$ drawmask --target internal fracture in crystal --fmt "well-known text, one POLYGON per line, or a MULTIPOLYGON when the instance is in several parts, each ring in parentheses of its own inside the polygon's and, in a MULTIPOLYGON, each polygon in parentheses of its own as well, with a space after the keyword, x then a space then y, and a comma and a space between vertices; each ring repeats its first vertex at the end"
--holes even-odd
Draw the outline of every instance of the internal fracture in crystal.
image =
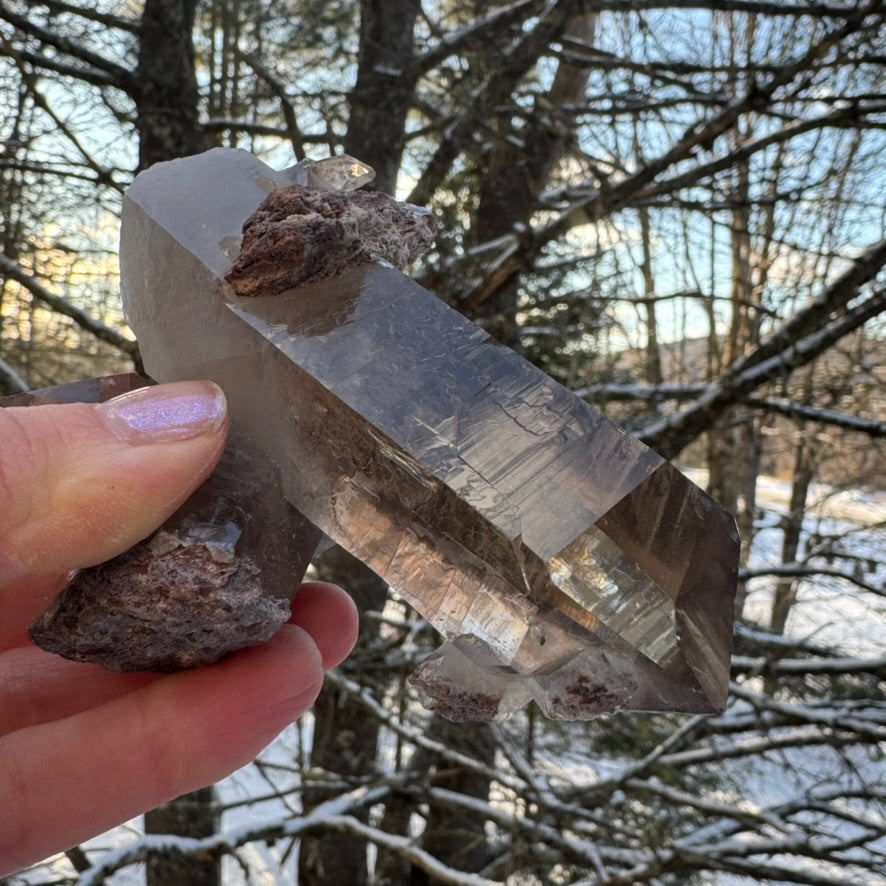
POLYGON ((412 678, 432 705, 452 719, 487 719, 507 714, 533 699, 552 717, 585 718, 622 709, 705 712, 721 710, 726 698, 739 541, 732 518, 666 461, 403 274, 379 263, 359 263, 331 279, 291 289, 270 284, 248 298, 237 296, 225 279, 237 258, 243 223, 286 178, 243 151, 216 149, 200 156, 157 165, 138 177, 124 199, 121 257, 124 303, 148 370, 157 379, 211 378, 224 388, 232 416, 280 469, 284 495, 318 527, 384 578, 447 638, 412 678))

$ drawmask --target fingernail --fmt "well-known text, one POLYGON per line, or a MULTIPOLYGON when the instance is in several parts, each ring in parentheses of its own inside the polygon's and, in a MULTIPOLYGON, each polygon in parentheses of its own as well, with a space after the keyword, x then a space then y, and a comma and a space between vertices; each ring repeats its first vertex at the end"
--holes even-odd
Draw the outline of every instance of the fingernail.
POLYGON ((102 412, 109 427, 117 437, 131 444, 143 444, 187 439, 217 431, 224 423, 226 415, 226 402, 222 390, 211 381, 183 382, 138 389, 124 394, 95 407, 102 412))

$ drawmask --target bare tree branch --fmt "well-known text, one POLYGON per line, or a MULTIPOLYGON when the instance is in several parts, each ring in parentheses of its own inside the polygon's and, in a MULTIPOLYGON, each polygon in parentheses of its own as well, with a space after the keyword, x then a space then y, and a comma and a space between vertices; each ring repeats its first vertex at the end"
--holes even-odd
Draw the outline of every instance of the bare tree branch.
POLYGON ((495 8, 480 16, 457 32, 445 35, 422 54, 416 62, 419 72, 425 74, 453 55, 467 51, 491 39, 497 39, 502 31, 514 24, 522 22, 536 13, 544 6, 543 0, 519 0, 507 6, 495 8))
POLYGON ((79 326, 99 339, 113 346, 133 358, 134 364, 139 362, 137 342, 124 336, 116 330, 91 317, 88 313, 73 305, 65 299, 46 290, 38 281, 15 262, 0 253, 0 273, 17 282, 28 290, 31 295, 58 313, 70 318, 79 326))
POLYGON ((879 0, 870 0, 863 5, 844 10, 844 24, 840 29, 827 34, 814 44, 795 62, 784 65, 763 84, 756 85, 724 106, 718 114, 692 125, 676 143, 658 157, 614 184, 607 181, 590 188, 585 196, 539 229, 521 236, 518 243, 506 249, 485 279, 463 298, 462 310, 474 311, 542 250, 546 245, 576 226, 600 220, 616 211, 639 194, 663 173, 688 157, 698 149, 710 147, 718 137, 732 129, 738 119, 749 112, 766 107, 777 90, 790 83, 843 40, 861 28, 868 16, 879 9, 879 0))
POLYGON ((886 657, 875 659, 837 658, 824 660, 810 659, 783 659, 753 658, 741 656, 732 656, 732 674, 745 674, 781 676, 800 676, 818 674, 825 674, 837 676, 844 674, 871 674, 881 679, 886 679, 886 657))
POLYGON ((97 71, 103 72, 111 77, 115 86, 130 95, 135 94, 138 88, 137 80, 129 70, 82 46, 58 32, 42 28, 26 16, 19 15, 10 9, 3 0, 0 0, 0 20, 4 20, 20 31, 56 49, 60 52, 84 63, 97 71))
POLYGON ((749 703, 758 711, 767 711, 783 716, 789 721, 812 724, 838 730, 844 730, 878 742, 886 741, 886 712, 872 707, 871 711, 861 712, 848 710, 838 701, 815 708, 808 704, 782 702, 763 694, 751 690, 742 685, 732 682, 729 687, 732 695, 749 703))
MULTIPOLYGON (((848 19, 855 10, 855 6, 812 2, 799 4, 774 0, 718 0, 716 6, 717 11, 777 16, 848 19)), ((707 0, 646 0, 642 6, 642 11, 657 9, 711 9, 711 3, 707 0)), ((594 7, 600 11, 627 13, 635 13, 639 11, 637 3, 633 0, 595 0, 594 7)), ((873 4, 873 10, 877 8, 878 4, 873 4)))
POLYGON ((32 7, 44 7, 56 13, 68 13, 115 30, 122 30, 134 34, 138 33, 139 25, 137 20, 103 12, 92 7, 84 7, 58 0, 33 0, 32 7))
POLYGON ((18 393, 27 391, 28 387, 26 383, 22 378, 7 362, 0 358, 0 388, 4 389, 8 394, 18 393))
POLYGON ((5 36, 0 33, 0 45, 14 61, 18 67, 22 81, 27 87, 32 100, 52 121, 60 132, 69 140, 83 159, 85 165, 95 173, 95 181, 99 184, 106 184, 122 195, 123 187, 113 180, 112 172, 104 168, 94 159, 81 140, 69 125, 58 116, 38 86, 37 78, 24 62, 17 50, 13 48, 5 36))
MULTIPOLYGON (((751 407, 805 421, 810 421, 876 437, 886 436, 886 422, 806 405, 797 402, 752 395, 742 398, 741 402, 751 407)), ((697 398, 706 392, 708 386, 701 384, 664 384, 655 386, 627 384, 603 383, 576 390, 576 394, 592 403, 611 402, 686 400, 697 398)))
POLYGON ((641 191, 636 197, 640 200, 652 199, 696 184, 734 165, 771 146, 787 141, 807 132, 832 126, 857 125, 866 117, 881 114, 886 110, 886 100, 853 100, 847 98, 826 114, 813 118, 792 121, 780 129, 754 140, 747 142, 716 159, 696 166, 679 175, 656 182, 641 191))
POLYGON ((371 789, 361 787, 333 798, 317 806, 308 814, 300 818, 276 817, 270 820, 243 826, 229 833, 216 834, 203 839, 178 837, 146 836, 117 850, 106 853, 97 864, 80 875, 79 886, 98 886, 113 872, 133 864, 145 861, 152 853, 183 854, 207 854, 212 857, 219 857, 249 842, 279 839, 299 835, 313 828, 324 826, 330 819, 363 809, 382 800, 390 794, 390 787, 378 787, 371 789))
POLYGON ((799 403, 754 396, 744 398, 743 402, 750 406, 796 419, 838 427, 848 431, 866 434, 872 437, 886 437, 886 421, 880 421, 835 411, 806 406, 799 403))
POLYGON ((770 359, 790 346, 803 336, 809 335, 823 327, 834 313, 843 309, 858 293, 859 288, 874 277, 886 263, 886 238, 873 244, 863 253, 854 259, 848 269, 831 284, 823 289, 810 305, 798 312, 765 342, 749 355, 738 362, 735 367, 737 372, 743 372, 770 359))
POLYGON ((304 145, 304 137, 298 124, 295 110, 284 86, 280 81, 254 54, 244 52, 235 47, 235 54, 249 65, 252 70, 268 85, 280 101, 283 116, 286 123, 286 130, 296 160, 300 161, 305 158, 304 145))
POLYGON ((540 55, 575 11, 579 0, 549 4, 531 29, 508 45, 472 96, 469 103, 454 122, 447 127, 440 142, 408 198, 410 203, 425 204, 440 185, 455 159, 476 135, 478 127, 482 127, 486 112, 505 96, 509 95, 520 80, 537 62, 540 55))
POLYGON ((34 68, 44 71, 49 71, 103 88, 108 87, 116 87, 118 83, 117 78, 106 72, 86 67, 81 64, 72 64, 40 54, 25 50, 20 50, 18 54, 21 58, 34 68))
POLYGON ((881 596, 886 596, 886 588, 878 587, 852 574, 836 569, 811 565, 803 563, 789 563, 757 568, 743 568, 740 573, 740 579, 744 581, 754 578, 765 576, 772 576, 806 578, 821 576, 837 578, 850 582, 863 590, 881 596))

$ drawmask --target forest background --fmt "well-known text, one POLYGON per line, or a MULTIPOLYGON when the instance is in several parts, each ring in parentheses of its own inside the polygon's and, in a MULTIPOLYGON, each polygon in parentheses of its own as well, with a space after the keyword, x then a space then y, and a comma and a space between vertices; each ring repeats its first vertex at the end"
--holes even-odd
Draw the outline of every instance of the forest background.
POLYGON ((737 517, 744 542, 730 702, 719 717, 622 714, 585 724, 549 723, 531 711, 503 723, 453 725, 422 710, 404 678, 438 639, 387 587, 337 548, 314 564, 318 574, 347 586, 364 610, 360 647, 329 681, 315 711, 239 778, 146 816, 146 831, 190 836, 145 839, 136 828, 74 849, 10 882, 96 882, 118 870, 116 882, 245 882, 389 884, 872 883, 884 871, 884 596, 886 592, 886 311, 884 18, 882 2, 495 0, 228 0, 0 0, 0 394, 134 368, 138 351, 121 315, 116 254, 121 195, 139 168, 218 145, 249 148, 275 167, 346 151, 376 168, 376 187, 433 209, 441 226, 435 249, 412 274, 434 292, 688 471, 737 517))

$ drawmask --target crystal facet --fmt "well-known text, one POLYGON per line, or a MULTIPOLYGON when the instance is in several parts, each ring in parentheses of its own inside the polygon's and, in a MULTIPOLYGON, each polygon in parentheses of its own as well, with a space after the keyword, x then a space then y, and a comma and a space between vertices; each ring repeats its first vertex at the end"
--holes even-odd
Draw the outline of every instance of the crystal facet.
MULTIPOLYGON (((215 473, 153 534, 112 560, 78 571, 54 602, 29 627, 30 638, 42 648, 74 660, 96 662, 114 670, 172 671, 214 662, 230 651, 267 641, 291 615, 290 602, 318 544, 320 532, 281 496, 278 471, 255 448, 242 428, 234 428, 215 473)), ((1 406, 35 406, 54 403, 100 402, 151 382, 137 375, 121 375, 54 387, 1 400, 1 406)))
POLYGON ((289 183, 323 190, 347 192, 357 189, 370 182, 375 178, 375 172, 371 167, 348 155, 342 154, 319 160, 302 160, 284 173, 289 183))
POLYGON ((200 156, 158 165, 139 176, 124 199, 121 257, 125 308, 150 373, 160 379, 211 378, 224 387, 232 415, 280 468, 284 493, 310 520, 389 582, 448 639, 413 676, 432 706, 453 719, 487 719, 507 714, 534 698, 550 717, 584 718, 621 709, 717 711, 726 697, 739 539, 732 518, 662 458, 400 272, 377 264, 363 264, 333 279, 278 293, 276 289, 239 299, 225 282, 243 222, 285 178, 245 152, 217 149, 200 156))

